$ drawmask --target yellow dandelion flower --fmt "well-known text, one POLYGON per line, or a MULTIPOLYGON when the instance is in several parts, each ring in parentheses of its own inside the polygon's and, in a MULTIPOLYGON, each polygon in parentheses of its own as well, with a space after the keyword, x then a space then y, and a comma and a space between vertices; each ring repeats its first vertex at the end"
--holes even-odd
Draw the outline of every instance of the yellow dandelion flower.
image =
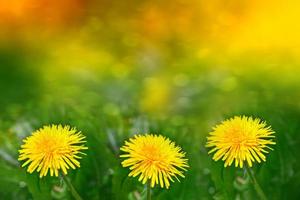
POLYGON ((271 139, 276 137, 273 135, 274 131, 272 131, 271 127, 266 125, 266 123, 257 118, 247 117, 246 116, 240 117, 237 116, 225 121, 213 128, 213 130, 207 138, 207 142, 206 147, 212 148, 208 153, 214 153, 213 160, 217 161, 221 159, 226 162, 224 164, 225 167, 230 166, 235 160, 235 167, 243 168, 244 162, 247 162, 248 166, 252 168, 252 164, 256 161, 259 163, 266 160, 264 153, 268 153, 268 149, 273 150, 267 145, 272 145, 276 143, 271 139))
POLYGON ((31 136, 29 136, 23 140, 24 143, 19 151, 20 155, 18 160, 25 161, 22 166, 23 167, 29 164, 27 171, 31 173, 35 171, 40 172, 40 177, 46 176, 49 170, 51 176, 58 176, 60 169, 65 174, 67 174, 67 169, 72 168, 81 167, 78 159, 82 158, 78 154, 85 154, 79 151, 83 150, 88 148, 83 145, 85 136, 84 136, 74 128, 70 128, 69 126, 53 125, 51 126, 45 126, 42 128, 33 132, 31 136))
POLYGON ((149 180, 152 188, 155 184, 159 184, 163 189, 164 185, 168 189, 170 185, 170 181, 174 182, 173 178, 176 178, 179 182, 178 176, 184 177, 183 172, 188 168, 187 159, 185 158, 185 154, 180 147, 175 145, 175 143, 164 137, 160 135, 151 135, 148 134, 144 135, 136 135, 128 141, 126 141, 124 146, 120 148, 122 151, 128 153, 119 156, 127 159, 122 162, 122 167, 129 167, 131 171, 128 176, 136 177, 136 176, 140 175, 138 180, 145 184, 149 180))

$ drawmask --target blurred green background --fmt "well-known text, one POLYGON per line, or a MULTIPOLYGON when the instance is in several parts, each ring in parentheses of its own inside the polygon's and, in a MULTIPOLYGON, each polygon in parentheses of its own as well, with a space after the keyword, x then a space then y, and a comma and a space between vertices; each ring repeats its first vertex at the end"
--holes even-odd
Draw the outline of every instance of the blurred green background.
POLYGON ((0 3, 0 178, 0 199, 72 199, 68 190, 59 178, 38 178, 38 174, 28 175, 17 160, 18 151, 23 139, 36 129, 48 124, 70 124, 86 135, 89 149, 81 162, 81 168, 70 173, 69 177, 84 199, 145 199, 145 188, 137 179, 126 177, 130 170, 120 167, 119 148, 125 140, 137 133, 153 133, 165 135, 182 147, 187 154, 190 167, 184 180, 172 184, 170 190, 154 189, 154 199, 196 200, 201 199, 257 199, 256 193, 243 170, 232 167, 223 169, 223 162, 213 162, 205 147, 206 137, 216 123, 235 115, 249 115, 266 120, 276 133, 276 147, 267 157, 267 162, 253 167, 261 185, 269 199, 300 199, 300 162, 297 154, 300 150, 300 43, 299 4, 296 0, 280 1, 263 1, 215 0, 210 2, 201 0, 149 1, 67 0, 63 1, 39 0, 13 0, 0 3))

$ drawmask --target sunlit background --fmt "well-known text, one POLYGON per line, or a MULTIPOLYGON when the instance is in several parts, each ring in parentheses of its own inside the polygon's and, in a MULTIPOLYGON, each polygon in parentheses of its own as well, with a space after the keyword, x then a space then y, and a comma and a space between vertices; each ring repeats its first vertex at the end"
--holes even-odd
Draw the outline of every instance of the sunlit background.
POLYGON ((166 135, 183 147, 187 154, 191 168, 182 183, 174 183, 170 190, 155 189, 155 199, 257 199, 255 192, 241 170, 230 168, 223 170, 222 162, 212 162, 204 146, 207 135, 213 125, 232 115, 250 115, 261 118, 273 127, 277 138, 275 150, 271 152, 266 163, 255 167, 260 182, 270 199, 300 199, 300 162, 297 154, 300 150, 299 142, 300 118, 300 0, 254 0, 250 1, 232 0, 203 0, 143 1, 133 0, 121 1, 99 0, 12 0, 0 2, 0 191, 0 199, 71 199, 67 190, 57 179, 48 179, 52 184, 45 186, 44 182, 38 181, 37 174, 29 176, 17 161, 19 147, 23 138, 44 124, 60 123, 75 126, 88 138, 88 158, 83 159, 81 169, 72 173, 72 179, 84 199, 144 199, 144 187, 134 179, 127 178, 128 171, 120 167, 119 148, 123 141, 134 134, 148 132, 166 135))

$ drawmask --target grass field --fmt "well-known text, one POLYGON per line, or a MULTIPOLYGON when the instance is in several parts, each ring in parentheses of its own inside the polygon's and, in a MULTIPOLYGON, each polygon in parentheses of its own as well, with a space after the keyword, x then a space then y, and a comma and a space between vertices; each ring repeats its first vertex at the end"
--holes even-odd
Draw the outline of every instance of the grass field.
MULTIPOLYGON (((238 13, 243 8, 243 16, 248 15, 251 6, 233 1, 237 8, 223 6, 224 2, 213 3, 208 11, 202 7, 204 3, 194 3, 185 4, 178 0, 164 11, 167 3, 136 2, 132 1, 118 5, 114 3, 91 1, 89 7, 82 1, 73 5, 70 1, 66 1, 71 7, 50 3, 49 9, 56 10, 57 18, 52 22, 34 19, 35 11, 24 11, 22 16, 10 16, 9 7, 7 12, 0 11, 8 16, 0 21, 3 28, 1 36, 0 63, 0 199, 6 200, 13 199, 21 200, 34 199, 72 199, 71 193, 61 178, 47 176, 41 179, 36 172, 29 175, 18 160, 20 146, 23 139, 44 125, 59 124, 74 126, 86 136, 88 149, 82 159, 80 169, 69 171, 68 177, 83 199, 146 199, 146 187, 135 178, 128 177, 129 169, 121 167, 120 148, 126 140, 136 134, 152 133, 164 135, 183 148, 188 159, 189 167, 184 178, 171 184, 169 189, 153 188, 153 199, 176 199, 180 200, 215 199, 237 199, 253 200, 259 198, 245 170, 233 167, 223 168, 223 161, 214 162, 205 145, 206 139, 213 126, 230 117, 243 115, 257 117, 267 122, 275 132, 275 149, 268 154, 266 162, 254 164, 253 170, 268 199, 281 200, 300 199, 300 163, 298 153, 300 149, 300 62, 297 50, 297 41, 292 41, 293 35, 285 43, 280 40, 282 32, 278 33, 266 16, 262 22, 271 25, 262 35, 264 43, 260 47, 259 38, 252 38, 256 46, 247 45, 238 40, 230 47, 232 40, 231 33, 238 34, 233 27, 247 22, 244 18, 240 19, 238 13), (228 13, 235 19, 229 27, 214 21, 211 12, 228 13), (211 23, 217 23, 217 36, 211 33, 205 28, 212 27, 211 23), (270 30, 274 30, 273 39, 265 40, 270 30), (82 14, 79 7, 84 7, 88 14, 82 14), (126 9, 134 7, 132 13, 126 9), (174 12, 179 14, 173 18, 174 12), (198 23, 203 22, 199 28, 198 23)), ((37 15, 54 17, 52 12, 43 13, 43 8, 37 15)))

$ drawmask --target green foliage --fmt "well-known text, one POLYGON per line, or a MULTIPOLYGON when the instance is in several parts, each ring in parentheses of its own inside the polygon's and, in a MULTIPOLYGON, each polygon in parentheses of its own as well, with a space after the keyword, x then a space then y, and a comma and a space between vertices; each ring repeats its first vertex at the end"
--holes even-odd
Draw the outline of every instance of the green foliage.
MULTIPOLYGON (((181 182, 172 183, 170 189, 153 188, 153 199, 176 199, 180 200, 193 199, 256 199, 257 195, 243 170, 232 167, 224 168, 222 161, 213 162, 205 147, 206 137, 212 126, 224 119, 236 115, 250 115, 264 119, 276 132, 276 144, 274 150, 267 157, 267 163, 257 164, 253 169, 261 186, 270 199, 299 199, 300 175, 300 163, 298 158, 300 135, 299 81, 294 79, 281 83, 275 76, 266 74, 258 63, 254 70, 224 69, 210 69, 201 65, 206 62, 186 59, 187 69, 150 70, 137 68, 124 76, 119 76, 112 72, 91 71, 85 76, 74 75, 66 73, 62 76, 47 73, 42 70, 29 73, 18 68, 8 73, 8 68, 1 68, 1 88, 0 143, 0 199, 72 199, 69 191, 59 177, 48 177, 40 179, 36 173, 28 174, 17 160, 19 148, 23 139, 36 129, 46 124, 69 124, 76 127, 87 137, 87 144, 89 148, 81 161, 81 168, 69 172, 68 177, 83 199, 145 199, 145 187, 137 179, 128 177, 129 169, 122 168, 119 148, 125 140, 137 133, 155 133, 165 135, 182 147, 187 154, 190 167, 181 182), (161 100, 162 105, 154 105, 153 110, 144 108, 140 102, 152 96, 160 97, 157 92, 161 86, 153 86, 153 93, 145 94, 146 83, 150 78, 164 79, 167 83, 167 103, 161 100), (21 83, 18 89, 12 79, 28 83, 26 87, 21 83), (50 82, 47 78, 36 78, 40 76, 44 77, 53 76, 50 82), (197 64, 200 68, 192 68, 197 64), (35 95, 29 95, 32 91, 35 95)), ((16 53, 11 57, 20 66, 22 56, 16 53)), ((240 65, 240 61, 232 64, 240 65)))

